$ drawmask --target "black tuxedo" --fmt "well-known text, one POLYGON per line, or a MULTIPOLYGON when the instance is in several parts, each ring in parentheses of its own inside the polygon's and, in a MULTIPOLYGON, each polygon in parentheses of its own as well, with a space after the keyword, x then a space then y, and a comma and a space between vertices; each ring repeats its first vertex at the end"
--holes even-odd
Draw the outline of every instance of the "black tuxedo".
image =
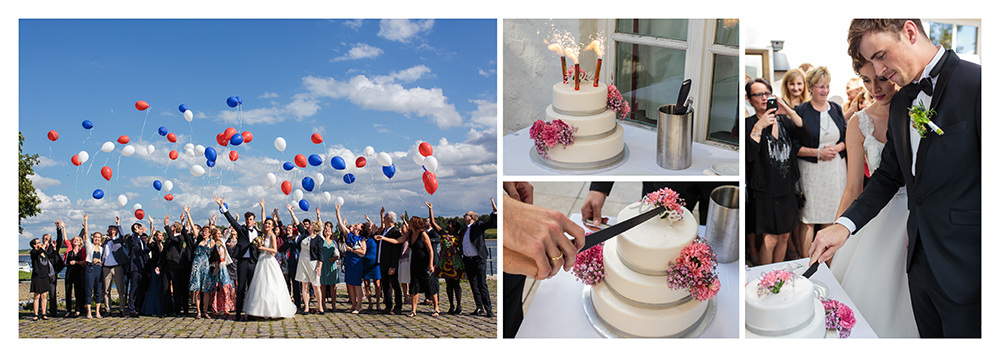
POLYGON ((981 66, 960 59, 950 50, 939 60, 943 62, 929 107, 937 112, 931 119, 944 131, 943 135, 929 133, 919 142, 915 174, 910 171, 913 161, 909 131, 908 109, 912 101, 902 89, 892 100, 887 138, 880 165, 859 197, 844 214, 860 228, 875 216, 903 185, 907 190, 909 215, 906 226, 908 237, 907 270, 915 316, 922 336, 981 336, 981 196, 981 66))
MULTIPOLYGON (((59 272, 64 268, 65 263, 58 252, 63 245, 65 237, 63 230, 61 228, 57 228, 57 236, 54 248, 50 245, 44 248, 45 257, 48 259, 53 269, 53 279, 50 280, 49 295, 48 293, 49 303, 49 307, 48 314, 51 316, 56 316, 58 311, 57 306, 57 280, 59 272)), ((70 309, 67 299, 67 311, 71 310, 70 309)))
POLYGON ((193 238, 190 233, 185 229, 177 234, 172 233, 170 226, 165 226, 165 236, 163 252, 161 256, 161 272, 163 276, 164 291, 168 293, 173 285, 172 313, 188 313, 189 307, 189 290, 188 283, 190 279, 190 260, 185 258, 187 247, 194 246, 193 238))
POLYGON ((490 296, 486 281, 486 262, 489 257, 488 251, 485 245, 485 229, 497 228, 496 213, 492 213, 487 221, 476 221, 462 230, 459 244, 463 244, 467 233, 469 241, 476 249, 477 255, 472 257, 468 256, 463 256, 463 261, 470 284, 477 310, 482 309, 488 317, 492 315, 492 305, 490 296))
POLYGON ((142 306, 142 300, 148 287, 148 281, 149 273, 146 265, 149 259, 150 247, 142 238, 139 234, 133 233, 126 236, 123 246, 127 248, 129 258, 126 264, 126 284, 128 292, 128 297, 127 308, 129 313, 136 314, 142 306))
MULTIPOLYGON (((378 246, 379 267, 382 279, 381 283, 383 295, 383 302, 385 306, 385 311, 392 310, 398 312, 402 310, 402 292, 399 279, 399 262, 402 252, 402 244, 394 244, 380 239, 378 246), (395 269, 394 273, 390 275, 388 271, 390 268, 395 269)), ((402 233, 394 226, 387 231, 380 231, 375 233, 385 237, 397 239, 402 237, 402 233)))
POLYGON ((223 213, 232 227, 236 229, 237 233, 237 242, 235 246, 237 265, 237 286, 236 290, 237 297, 236 302, 237 316, 243 313, 244 300, 247 292, 250 281, 252 280, 258 257, 258 248, 253 245, 250 236, 251 232, 260 234, 256 227, 250 227, 239 224, 237 220, 232 217, 231 212, 227 210, 223 213))

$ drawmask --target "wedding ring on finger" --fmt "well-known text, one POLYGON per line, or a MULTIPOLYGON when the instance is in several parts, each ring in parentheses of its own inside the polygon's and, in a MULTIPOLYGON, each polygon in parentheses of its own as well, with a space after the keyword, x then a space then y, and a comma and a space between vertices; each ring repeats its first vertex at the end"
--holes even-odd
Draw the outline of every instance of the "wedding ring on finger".
POLYGON ((562 259, 564 256, 564 254, 561 254, 557 257, 551 257, 549 258, 553 261, 556 261, 562 259))

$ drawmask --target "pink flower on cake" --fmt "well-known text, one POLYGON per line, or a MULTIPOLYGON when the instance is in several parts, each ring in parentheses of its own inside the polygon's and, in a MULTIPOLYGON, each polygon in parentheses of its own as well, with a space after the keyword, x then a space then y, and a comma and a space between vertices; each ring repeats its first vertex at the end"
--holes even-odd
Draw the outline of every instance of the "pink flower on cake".
POLYGON ((611 84, 608 84, 607 108, 613 110, 617 114, 617 119, 624 119, 630 112, 630 107, 628 102, 623 97, 617 87, 611 84))
POLYGON ((667 271, 667 282, 669 287, 673 289, 686 289, 697 301, 704 301, 712 298, 717 294, 719 287, 719 281, 716 270, 717 264, 717 257, 708 242, 703 237, 698 237, 682 249, 678 258, 669 264, 667 271))
POLYGON ((536 152, 544 158, 549 159, 548 150, 560 144, 565 147, 572 145, 575 139, 575 133, 579 128, 571 126, 562 121, 557 119, 550 123, 540 120, 535 121, 529 131, 529 137, 535 141, 536 152))
POLYGON ((592 286, 601 282, 605 276, 605 272, 603 258, 603 243, 602 243, 591 248, 578 253, 572 270, 574 275, 579 281, 592 286))
POLYGON ((771 294, 777 294, 785 283, 792 281, 794 277, 791 271, 787 269, 778 269, 780 270, 775 270, 765 273, 761 278, 758 284, 758 296, 763 296, 771 294))
POLYGON ((846 305, 836 300, 821 298, 820 299, 824 307, 826 317, 825 322, 827 329, 836 329, 840 338, 845 338, 849 337, 852 329, 856 322, 852 309, 846 305))
POLYGON ((680 221, 683 217, 683 205, 684 201, 680 197, 678 193, 668 188, 664 188, 662 189, 648 193, 642 200, 643 203, 657 207, 666 207, 667 211, 659 218, 667 218, 672 222, 680 221))

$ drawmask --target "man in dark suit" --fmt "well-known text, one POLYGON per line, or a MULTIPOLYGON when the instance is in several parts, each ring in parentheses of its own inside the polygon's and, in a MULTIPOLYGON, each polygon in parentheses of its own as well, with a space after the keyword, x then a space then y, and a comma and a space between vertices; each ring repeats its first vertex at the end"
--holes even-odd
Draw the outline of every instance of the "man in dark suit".
POLYGON ((128 247, 127 252, 129 259, 127 263, 126 284, 128 292, 127 313, 133 317, 138 317, 138 308, 141 308, 142 304, 148 284, 148 272, 146 268, 146 264, 149 259, 150 248, 143 237, 146 231, 144 226, 141 223, 137 222, 131 226, 131 234, 125 237, 124 247, 128 247))
POLYGON ((120 217, 115 216, 115 225, 108 226, 107 237, 103 245, 102 256, 102 276, 104 287, 104 302, 109 316, 112 316, 111 299, 112 282, 118 293, 119 305, 119 315, 124 316, 126 312, 123 304, 127 298, 124 281, 128 259, 127 248, 124 247, 125 241, 124 237, 120 235, 120 230, 119 225, 120 217))
MULTIPOLYGON (((297 234, 289 236, 284 240, 278 250, 279 254, 286 254, 286 276, 287 282, 291 285, 292 297, 299 311, 302 311, 302 306, 301 283, 295 280, 300 252, 301 248, 299 239, 300 235, 297 234)), ((277 210, 275 209, 274 216, 278 226, 283 225, 277 215, 277 210)), ((285 227, 289 233, 293 230, 292 224, 285 227)))
POLYGON ((185 276, 185 266, 183 257, 186 244, 187 246, 193 245, 192 239, 189 233, 184 230, 179 222, 170 223, 169 215, 165 215, 164 220, 164 236, 165 238, 162 259, 165 260, 165 271, 162 271, 163 275, 163 290, 167 295, 173 286, 172 310, 168 315, 175 316, 181 313, 188 314, 188 305, 189 288, 187 282, 190 276, 185 276))
POLYGON ((906 269, 914 315, 921 337, 981 337, 981 268, 981 177, 981 66, 959 59, 955 53, 936 46, 928 39, 919 20, 895 19, 854 19, 849 30, 849 52, 855 60, 872 62, 877 74, 904 87, 892 100, 887 135, 880 165, 859 197, 832 226, 820 231, 810 252, 811 261, 827 261, 848 237, 876 216, 902 185, 907 189, 909 215, 906 227, 908 238, 906 269), (934 110, 926 133, 919 132, 909 118, 910 108, 918 106, 934 110))
MULTIPOLYGON (((378 263, 382 279, 382 289, 385 307, 382 313, 400 314, 402 307, 402 293, 399 278, 398 270, 400 257, 402 252, 402 248, 401 244, 395 244, 379 239, 378 240, 378 263)), ((385 212, 383 207, 380 211, 382 222, 380 229, 375 231, 377 236, 392 238, 399 238, 403 234, 393 225, 397 217, 394 211, 385 212)))
MULTIPOLYGON (((51 240, 51 234, 44 234, 42 241, 48 243, 44 249, 45 255, 49 261, 53 268, 53 276, 57 277, 59 273, 64 267, 64 263, 62 257, 58 252, 65 239, 64 231, 60 225, 61 221, 56 221, 57 231, 57 240, 51 240)), ((52 317, 57 317, 57 300, 56 296, 57 288, 57 279, 51 279, 49 293, 49 302, 48 315, 52 317)), ((67 299, 67 310, 69 310, 69 302, 67 299)))
MULTIPOLYGON (((252 280, 258 257, 258 248, 251 243, 255 240, 260 233, 255 224, 255 215, 249 211, 245 213, 246 225, 241 225, 230 213, 227 205, 224 205, 224 199, 216 194, 213 199, 219 206, 220 212, 224 214, 231 226, 237 230, 237 243, 235 248, 237 263, 237 289, 236 310, 237 308, 236 318, 242 321, 246 321, 246 317, 243 313, 243 309, 246 293, 251 280, 252 280)), ((263 210, 264 201, 261 200, 260 204, 263 210)))
POLYGON ((488 317, 493 317, 491 300, 486 281, 486 263, 489 253, 485 245, 485 229, 497 228, 496 215, 496 205, 492 198, 493 211, 487 221, 479 221, 478 214, 472 211, 467 212, 462 218, 466 226, 460 234, 460 239, 464 256, 463 261, 470 284, 476 306, 471 315, 484 315, 488 317))

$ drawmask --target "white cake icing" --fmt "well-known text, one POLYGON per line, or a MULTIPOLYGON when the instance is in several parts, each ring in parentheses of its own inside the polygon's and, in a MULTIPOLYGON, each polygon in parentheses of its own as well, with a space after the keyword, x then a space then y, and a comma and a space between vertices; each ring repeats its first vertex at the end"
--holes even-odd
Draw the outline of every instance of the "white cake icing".
MULTIPOLYGON (((629 230, 618 236, 618 248, 629 263, 644 270, 665 272, 671 262, 679 256, 682 249, 693 241, 697 234, 698 223, 689 210, 683 209, 683 218, 679 221, 671 223, 669 220, 656 218, 651 219, 636 227, 629 230)), ((645 212, 652 207, 639 202, 626 206, 617 217, 617 222, 621 222, 645 212)))
POLYGON ((654 304, 662 304, 674 302, 690 296, 690 292, 683 290, 674 290, 667 286, 665 275, 646 275, 629 269, 621 260, 617 249, 620 238, 606 240, 603 251, 605 274, 605 282, 611 285, 612 289, 631 300, 654 304))
MULTIPOLYGON (((701 319, 708 306, 708 301, 698 301, 694 299, 680 305, 664 309, 653 309, 637 307, 620 300, 609 290, 607 282, 601 282, 593 288, 593 300, 595 310, 605 323, 616 329, 631 335, 642 337, 661 337, 672 336, 685 333, 701 319)), ((665 285, 666 277, 661 277, 665 285)))
POLYGON ((600 83, 598 87, 594 87, 592 82, 580 82, 580 90, 575 90, 574 83, 571 81, 566 84, 558 81, 553 87, 553 102, 552 104, 557 111, 573 115, 592 115, 602 112, 606 108, 607 102, 607 94, 608 90, 606 84, 600 83))
POLYGON ((598 114, 581 116, 557 113, 552 105, 546 107, 546 121, 551 122, 558 119, 563 121, 567 124, 578 128, 578 131, 575 133, 576 137, 591 136, 602 134, 614 129, 617 123, 615 119, 616 112, 609 110, 605 110, 598 114))
POLYGON ((812 283, 807 279, 797 275, 793 275, 793 281, 784 283, 778 294, 769 294, 762 296, 758 296, 757 287, 760 277, 745 285, 745 319, 747 336, 764 337, 823 337, 825 333, 825 313, 821 302, 816 298, 812 283))
POLYGON ((577 138, 571 146, 565 147, 558 145, 548 150, 549 157, 553 160, 568 163, 576 163, 597 162, 609 159, 621 153, 624 147, 624 130, 619 124, 615 123, 614 131, 608 136, 598 139, 586 140, 577 138))
POLYGON ((602 83, 595 88, 591 82, 581 82, 579 90, 575 90, 574 84, 558 82, 553 87, 553 103, 546 108, 546 121, 551 122, 558 119, 576 128, 574 144, 567 147, 557 146, 548 150, 549 160, 570 164, 579 164, 596 163, 615 158, 624 151, 624 129, 616 122, 616 113, 612 110, 607 109, 607 85, 602 83))

